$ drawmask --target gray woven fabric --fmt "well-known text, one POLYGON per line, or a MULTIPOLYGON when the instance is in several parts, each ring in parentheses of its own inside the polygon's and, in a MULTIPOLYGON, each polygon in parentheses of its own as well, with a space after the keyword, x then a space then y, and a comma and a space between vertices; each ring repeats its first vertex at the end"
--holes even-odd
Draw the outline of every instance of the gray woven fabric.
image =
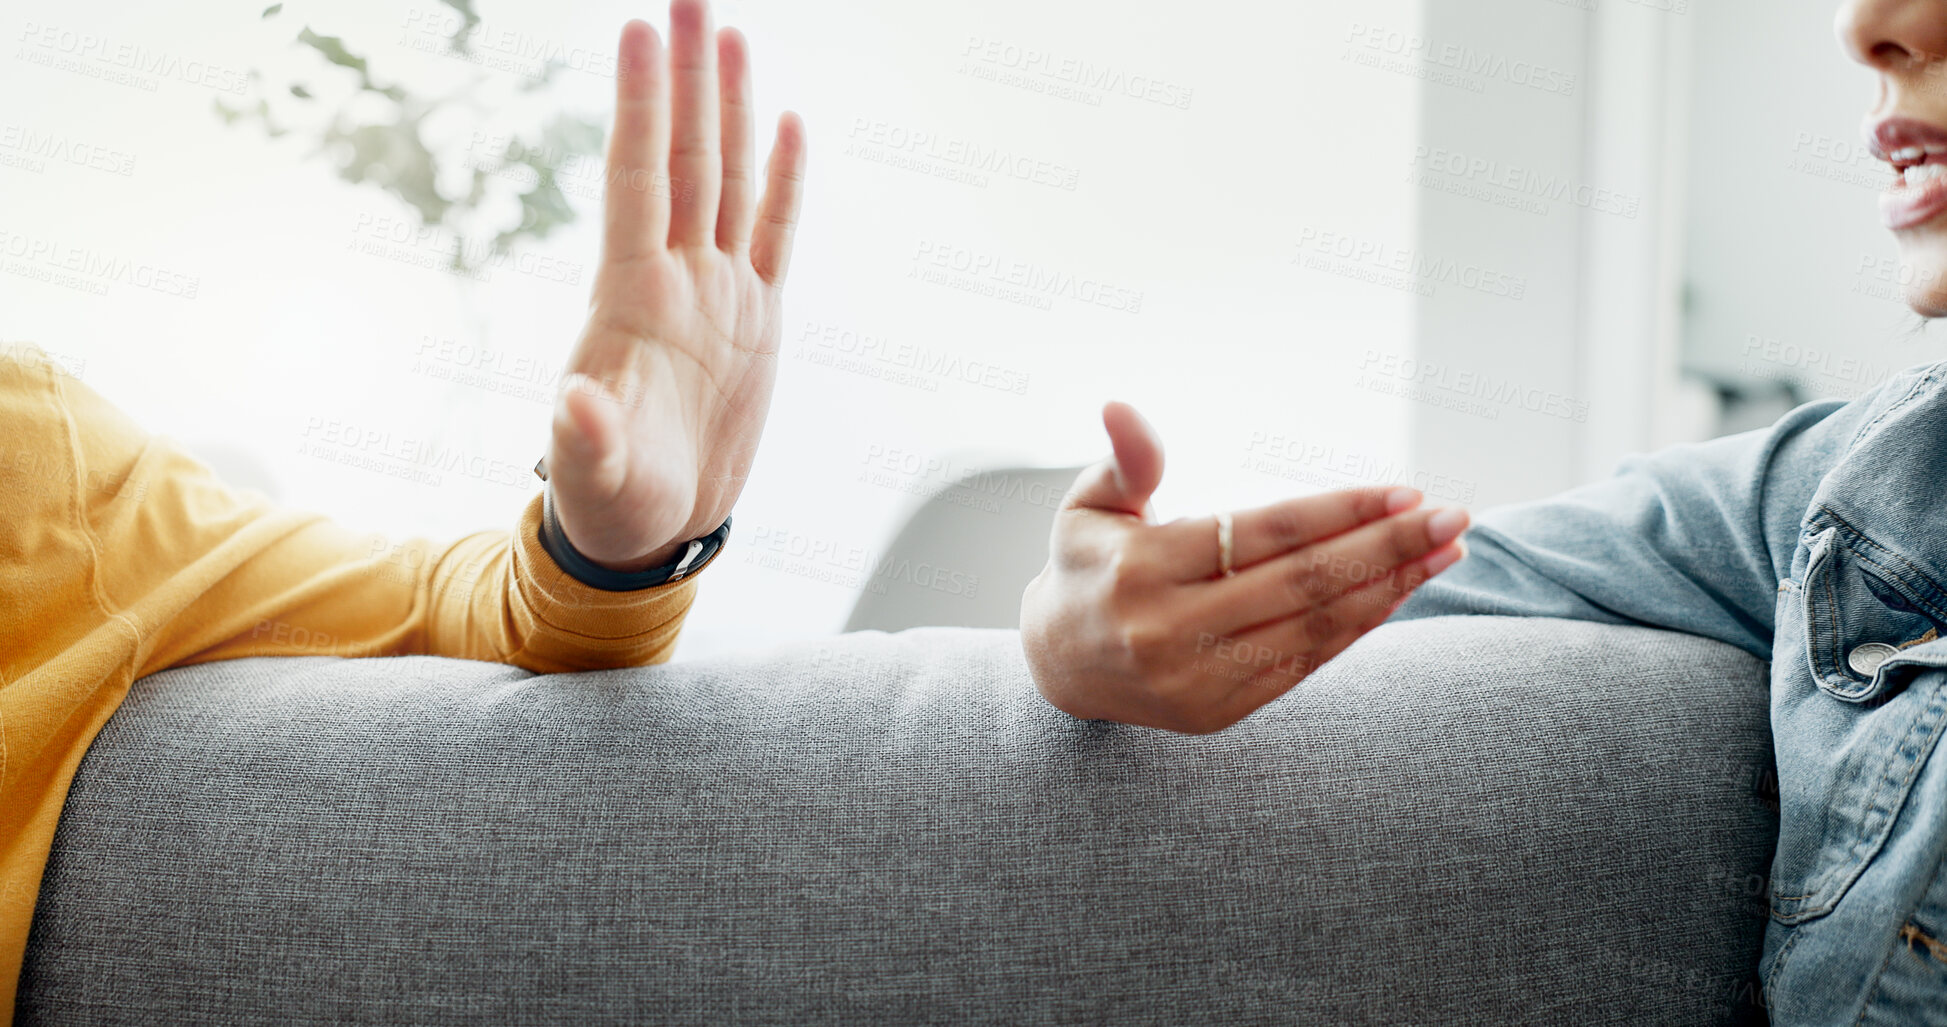
POLYGON ((1736 1022, 1757 1012, 1742 987, 1756 961, 1775 813, 1758 792, 1770 766, 1764 666, 1736 650, 1682 635, 1564 622, 1458 617, 1390 625, 1239 728, 1203 738, 1069 719, 1036 697, 1010 632, 936 629, 851 635, 756 658, 548 678, 459 660, 262 659, 174 670, 141 681, 89 751, 70 795, 37 909, 16 1010, 20 1023, 1073 1023, 1691 1024, 1736 1022))

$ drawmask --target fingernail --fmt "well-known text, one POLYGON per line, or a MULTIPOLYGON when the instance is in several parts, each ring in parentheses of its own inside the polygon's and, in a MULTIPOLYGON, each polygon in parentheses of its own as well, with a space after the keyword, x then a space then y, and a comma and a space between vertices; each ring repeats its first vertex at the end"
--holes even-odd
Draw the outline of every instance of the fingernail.
POLYGON ((1461 534, 1467 524, 1468 516, 1465 510, 1455 507, 1450 507, 1441 510, 1432 515, 1427 522, 1426 526, 1429 542, 1436 547, 1445 545, 1461 534))
POLYGON ((1464 557, 1466 553, 1464 545, 1441 549, 1423 562, 1429 576, 1435 575, 1452 566, 1464 557))
POLYGON ((1400 487, 1389 492, 1386 498, 1385 511, 1388 515, 1395 514, 1415 506, 1421 499, 1421 494, 1418 490, 1407 487, 1400 487))

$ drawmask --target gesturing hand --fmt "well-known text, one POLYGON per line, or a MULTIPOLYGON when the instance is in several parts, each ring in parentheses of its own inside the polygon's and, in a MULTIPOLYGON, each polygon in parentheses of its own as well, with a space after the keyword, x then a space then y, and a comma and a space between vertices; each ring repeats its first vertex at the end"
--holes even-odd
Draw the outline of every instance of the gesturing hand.
POLYGON ((1221 731, 1277 697, 1387 618, 1417 586, 1463 557, 1464 510, 1418 510, 1421 494, 1408 488, 1364 488, 1305 497, 1233 514, 1233 576, 1219 576, 1219 530, 1212 516, 1150 524, 1143 512, 1162 475, 1162 450, 1153 430, 1128 405, 1110 404, 1103 412, 1115 455, 1082 473, 1056 517, 1049 563, 1024 593, 1021 621, 1025 654, 1038 689, 1049 702, 1071 715, 1198 733, 1221 731))
POLYGON ((594 282, 588 319, 568 362, 554 416, 547 468, 558 518, 572 546, 598 564, 622 572, 666 563, 681 542, 713 531, 730 513, 754 460, 772 393, 780 335, 780 298, 799 208, 805 145, 801 121, 788 112, 779 122, 762 203, 753 200, 755 149, 748 53, 743 37, 733 29, 714 34, 705 0, 674 0, 670 10, 672 45, 667 57, 653 28, 638 20, 624 25, 619 46, 615 124, 609 145, 603 254, 594 282))

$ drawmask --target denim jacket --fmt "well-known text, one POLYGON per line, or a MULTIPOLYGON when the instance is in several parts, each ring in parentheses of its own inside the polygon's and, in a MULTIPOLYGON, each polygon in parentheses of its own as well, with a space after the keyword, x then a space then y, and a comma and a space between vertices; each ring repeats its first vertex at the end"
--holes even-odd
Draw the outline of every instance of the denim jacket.
POLYGON ((1614 477, 1548 500, 1486 511, 1467 535, 1471 556, 1422 588, 1395 615, 1491 614, 1557 617, 1660 627, 1715 638, 1771 661, 1770 715, 1779 792, 1780 834, 1770 877, 1768 921, 1759 972, 1773 1025, 1947 1025, 1947 756, 1929 760, 1947 722, 1947 454, 1947 362, 1908 370, 1856 401, 1808 403, 1766 429, 1629 459, 1614 477))

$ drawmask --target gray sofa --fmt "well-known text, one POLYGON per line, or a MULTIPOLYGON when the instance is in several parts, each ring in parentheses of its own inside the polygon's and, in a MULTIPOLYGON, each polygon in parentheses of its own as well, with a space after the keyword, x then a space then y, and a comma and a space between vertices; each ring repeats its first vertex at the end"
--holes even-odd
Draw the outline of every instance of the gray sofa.
POLYGON ((1732 649, 1681 635, 1565 622, 1458 618, 1389 625, 1237 729, 1200 738, 1067 718, 1035 695, 1010 632, 952 629, 856 634, 751 658, 545 678, 494 665, 424 658, 255 660, 180 669, 141 680, 88 753, 69 797, 39 899, 16 1008, 20 1024, 495 1023, 1046 1023, 1703 1024, 1763 1022, 1751 981, 1764 921, 1763 877, 1775 837, 1764 664, 1732 649))

